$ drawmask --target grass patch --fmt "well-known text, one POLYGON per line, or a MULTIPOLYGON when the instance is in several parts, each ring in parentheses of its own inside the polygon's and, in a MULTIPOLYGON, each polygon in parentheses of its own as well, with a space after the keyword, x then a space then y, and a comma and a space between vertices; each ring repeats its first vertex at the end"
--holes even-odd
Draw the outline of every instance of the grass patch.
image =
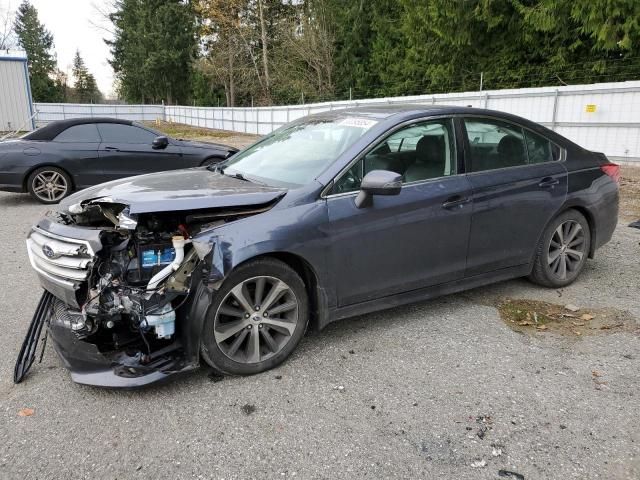
POLYGON ((238 133, 229 131, 208 129, 208 128, 197 127, 176 123, 161 121, 148 121, 143 123, 150 127, 161 131, 167 135, 174 138, 194 139, 209 138, 218 138, 222 139, 236 135, 238 133))
POLYGON ((640 167, 630 166, 621 166, 620 199, 620 217, 626 220, 636 220, 640 219, 640 167))
POLYGON ((542 334, 549 332, 576 337, 624 331, 639 333, 639 329, 636 320, 629 312, 611 308, 579 308, 576 312, 573 307, 565 306, 541 301, 518 299, 505 299, 498 302, 496 306, 502 319, 510 328, 521 333, 542 334))

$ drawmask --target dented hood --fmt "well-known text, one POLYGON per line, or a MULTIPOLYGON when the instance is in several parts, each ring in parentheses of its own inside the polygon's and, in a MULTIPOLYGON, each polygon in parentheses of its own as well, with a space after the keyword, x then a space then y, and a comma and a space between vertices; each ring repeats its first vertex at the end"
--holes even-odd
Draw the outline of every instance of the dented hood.
POLYGON ((66 210, 69 206, 79 203, 85 204, 95 202, 117 203, 127 205, 131 214, 151 212, 190 210, 195 209, 256 205, 272 202, 286 193, 286 189, 266 186, 231 177, 202 168, 196 168, 156 173, 126 178, 101 184, 78 192, 61 201, 61 207, 66 210))

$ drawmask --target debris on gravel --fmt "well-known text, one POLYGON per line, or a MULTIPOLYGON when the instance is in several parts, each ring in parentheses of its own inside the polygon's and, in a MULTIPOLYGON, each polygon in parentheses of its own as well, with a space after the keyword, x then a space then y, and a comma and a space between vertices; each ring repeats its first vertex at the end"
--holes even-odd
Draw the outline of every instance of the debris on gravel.
POLYGON ((567 311, 576 312, 581 310, 573 305, 560 305, 552 303, 533 300, 513 299, 508 298, 499 301, 497 307, 503 321, 514 330, 523 333, 550 332, 577 337, 584 335, 595 335, 600 333, 623 331, 638 333, 640 329, 634 318, 629 312, 613 308, 593 308, 579 316, 575 313, 567 313, 567 311))
POLYGON ((505 470, 499 470, 498 472, 498 476, 507 478, 511 478, 517 480, 525 480, 525 476, 519 473, 505 470))
POLYGON ((486 460, 482 459, 483 460, 479 460, 472 462, 470 466, 473 468, 483 468, 487 466, 487 464, 486 460))

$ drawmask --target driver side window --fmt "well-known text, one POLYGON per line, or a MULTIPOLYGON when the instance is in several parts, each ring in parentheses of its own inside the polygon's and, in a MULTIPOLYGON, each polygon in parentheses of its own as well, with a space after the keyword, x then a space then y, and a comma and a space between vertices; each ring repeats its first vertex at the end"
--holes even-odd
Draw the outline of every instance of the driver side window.
POLYGON ((415 123, 402 128, 387 137, 377 145, 364 157, 343 174, 334 184, 331 194, 344 193, 358 191, 362 180, 366 174, 373 170, 386 170, 395 172, 402 175, 404 183, 408 183, 451 175, 456 173, 456 163, 455 144, 451 119, 441 119, 415 123))

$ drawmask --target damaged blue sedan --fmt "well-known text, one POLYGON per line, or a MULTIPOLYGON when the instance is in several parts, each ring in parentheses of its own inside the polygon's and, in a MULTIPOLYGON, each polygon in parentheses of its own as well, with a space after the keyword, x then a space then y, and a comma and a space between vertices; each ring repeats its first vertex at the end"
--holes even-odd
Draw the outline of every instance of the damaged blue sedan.
POLYGON ((138 176, 98 185, 74 194, 32 228, 27 239, 28 256, 44 290, 16 365, 14 381, 21 381, 35 359, 38 339, 46 333, 76 382, 96 386, 132 388, 147 385, 199 367, 202 362, 221 374, 238 375, 257 374, 281 364, 294 350, 308 329, 318 330, 335 320, 525 275, 541 286, 559 288, 572 283, 598 248, 610 240, 617 221, 619 168, 602 154, 588 151, 546 128, 513 115, 473 108, 406 105, 349 109, 310 116, 286 125, 230 158, 214 166, 138 176))

